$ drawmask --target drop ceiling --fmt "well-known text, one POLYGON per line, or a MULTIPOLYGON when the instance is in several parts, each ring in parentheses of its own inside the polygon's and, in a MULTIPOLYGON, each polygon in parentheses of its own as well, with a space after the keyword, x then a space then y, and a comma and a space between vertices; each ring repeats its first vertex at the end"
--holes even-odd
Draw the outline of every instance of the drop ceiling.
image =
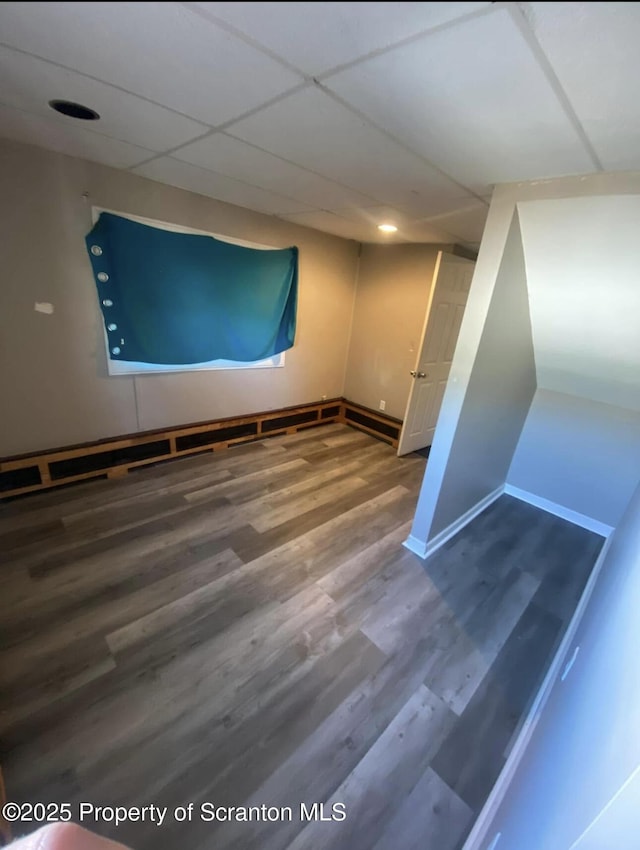
POLYGON ((640 3, 337 2, 59 3, 0 2, 0 135, 101 163, 340 236, 361 241, 455 242, 474 248, 480 241, 492 188, 496 183, 611 170, 640 169, 640 115, 636 89, 640 71, 640 3), (52 98, 74 100, 95 109, 102 117, 93 125, 54 113, 47 105, 52 98), (376 229, 383 220, 397 224, 398 232, 389 237, 376 229))

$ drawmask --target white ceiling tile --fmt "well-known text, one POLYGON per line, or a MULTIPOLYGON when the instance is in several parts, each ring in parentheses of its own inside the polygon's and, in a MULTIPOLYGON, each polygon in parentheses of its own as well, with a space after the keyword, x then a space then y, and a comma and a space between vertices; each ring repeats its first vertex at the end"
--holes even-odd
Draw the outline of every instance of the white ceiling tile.
POLYGON ((40 114, 66 125, 84 123, 52 111, 48 104, 51 99, 64 99, 78 102, 95 110, 102 117, 91 125, 91 129, 99 133, 160 152, 194 138, 207 130, 205 126, 133 95, 127 94, 98 81, 8 48, 0 47, 0 103, 40 114))
POLYGON ((223 133, 216 133, 181 148, 171 155, 176 158, 260 187, 267 190, 303 201, 307 204, 327 210, 371 204, 371 198, 319 176, 223 133))
POLYGON ((280 218, 308 227, 348 239, 359 241, 371 241, 369 228, 365 225, 357 224, 329 211, 316 210, 301 213, 284 215, 280 218))
POLYGON ((421 243, 430 243, 447 244, 465 242, 466 241, 435 224, 428 221, 414 221, 405 230, 406 241, 421 243))
POLYGON ((359 226, 359 232, 364 232, 367 237, 362 241, 375 242, 405 242, 409 241, 430 242, 452 242, 452 236, 437 222, 425 222, 391 207, 382 205, 356 209, 339 211, 339 215, 353 222, 359 226), (393 224, 399 229, 394 233, 388 234, 379 230, 378 225, 384 223, 393 224))
POLYGON ((42 147, 61 153, 97 162, 117 168, 127 168, 146 159, 154 154, 143 148, 103 136, 86 129, 77 122, 65 124, 58 121, 0 105, 0 136, 17 141, 42 147))
POLYGON ((469 195, 418 157, 410 153, 317 88, 296 93, 234 124, 229 130, 231 134, 374 198, 380 202, 396 206, 416 215, 425 216, 460 206, 460 199, 469 195))
POLYGON ((435 33, 328 78, 324 84, 413 149, 475 191, 485 193, 492 183, 593 171, 593 165, 531 51, 507 10, 498 8, 488 14, 435 33))
POLYGON ((336 235, 362 242, 379 243, 401 243, 412 242, 448 244, 456 240, 448 233, 437 226, 423 221, 416 221, 387 206, 377 206, 368 208, 347 210, 336 213, 324 211, 314 211, 282 216, 288 220, 336 235), (381 222, 396 223, 399 231, 393 233, 382 233, 377 226, 381 222))
POLYGON ((479 243, 481 240, 489 209, 488 205, 476 202, 454 212, 429 218, 425 223, 445 230, 464 242, 479 243))
POLYGON ((532 30, 529 42, 512 16, 520 15, 514 4, 463 3, 68 3, 3 3, 0 11, 0 47, 0 135, 122 168, 132 167, 156 153, 166 155, 134 169, 153 179, 360 241, 478 242, 487 212, 476 196, 488 197, 493 184, 592 171, 594 166, 537 60, 530 44, 537 38, 606 169, 640 169, 640 113, 637 108, 636 81, 640 75, 640 3, 519 3, 532 30), (99 111, 102 119, 91 126, 53 113, 46 103, 55 97, 76 100, 99 111), (399 232, 388 238, 376 231, 380 219, 395 217, 399 232), (287 94, 304 80, 287 62, 323 80, 287 94), (334 74, 329 70, 369 54, 370 58, 334 74), (200 138, 209 128, 225 123, 226 130, 200 138), (243 39, 261 43, 272 57, 243 39), (234 27, 246 35, 240 37, 227 30, 234 27), (392 47, 407 37, 411 43, 392 47))
POLYGON ((197 2, 197 6, 232 25, 284 58, 292 64, 310 74, 317 75, 330 68, 349 62, 374 50, 386 47, 408 37, 488 6, 487 2, 456 2, 436 3, 397 2, 391 3, 319 2, 197 2))
POLYGON ((302 77, 178 3, 102 2, 5 2, 0 5, 0 29, 4 43, 81 71, 150 99, 209 124, 220 124, 295 86, 302 77))
POLYGON ((134 169, 134 173, 222 201, 266 213, 279 215, 308 209, 308 205, 288 199, 205 169, 168 157, 161 157, 134 169))
POLYGON ((587 3, 557 2, 524 4, 525 13, 536 35, 605 169, 610 170, 640 169, 640 111, 638 107, 638 80, 640 76, 640 2, 601 2, 587 3))
POLYGON ((439 243, 443 244, 454 242, 473 244, 479 243, 488 211, 488 206, 477 201, 452 213, 425 219, 420 219, 388 206, 376 206, 338 211, 340 216, 358 225, 361 240, 383 242, 390 241, 439 243), (386 234, 378 230, 378 225, 384 223, 393 224, 399 228, 396 233, 386 234))
POLYGON ((377 229, 378 225, 384 223, 393 224, 399 227, 404 226, 410 222, 413 218, 395 208, 387 205, 370 205, 368 206, 355 209, 337 211, 338 214, 351 221, 364 224, 372 230, 377 229))

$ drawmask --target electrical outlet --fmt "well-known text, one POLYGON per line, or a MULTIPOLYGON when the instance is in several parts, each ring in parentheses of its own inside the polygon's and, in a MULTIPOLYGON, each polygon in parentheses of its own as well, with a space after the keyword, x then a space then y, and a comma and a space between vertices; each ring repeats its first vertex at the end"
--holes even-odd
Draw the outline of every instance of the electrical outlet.
POLYGON ((382 411, 384 411, 386 407, 386 403, 384 400, 380 400, 379 405, 379 409, 382 411))
POLYGON ((325 395, 324 393, 321 397, 321 401, 326 401, 327 397, 326 393, 325 395))

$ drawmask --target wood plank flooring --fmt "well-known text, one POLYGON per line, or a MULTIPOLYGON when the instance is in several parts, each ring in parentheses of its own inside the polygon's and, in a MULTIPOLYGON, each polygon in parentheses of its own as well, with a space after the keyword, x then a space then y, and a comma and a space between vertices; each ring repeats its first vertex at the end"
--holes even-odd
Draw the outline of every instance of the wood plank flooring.
POLYGON ((141 470, 122 480, 93 482, 0 504, 1 757, 10 800, 70 802, 77 816, 79 804, 169 807, 165 822, 83 823, 138 850, 344 850, 458 850, 496 778, 594 564, 603 539, 511 498, 502 497, 425 563, 404 549, 426 460, 416 455, 398 459, 391 447, 344 425, 328 426, 141 470), (199 817, 201 803, 221 805, 292 807, 291 821, 205 822, 199 817), (345 821, 302 820, 299 805, 323 802, 325 817, 346 807, 345 821), (177 823, 173 811, 194 802, 192 819, 177 823))

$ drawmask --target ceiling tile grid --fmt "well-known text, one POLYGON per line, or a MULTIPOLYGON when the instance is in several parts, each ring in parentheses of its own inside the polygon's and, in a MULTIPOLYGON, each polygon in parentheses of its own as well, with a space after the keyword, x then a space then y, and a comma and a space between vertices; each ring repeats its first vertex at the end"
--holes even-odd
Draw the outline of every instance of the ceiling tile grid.
POLYGON ((304 78, 177 3, 109 2, 66 2, 4 3, 0 5, 1 42, 105 81, 210 125, 217 126, 298 85, 304 78))
POLYGON ((133 171, 159 181, 360 241, 457 241, 474 247, 480 240, 493 184, 589 172, 599 169, 640 169, 640 118, 635 85, 640 71, 640 3, 501 3, 471 2, 413 3, 98 2, 0 3, 0 135, 133 171), (102 117, 91 126, 50 111, 49 99, 71 99, 95 109, 102 117), (399 232, 388 237, 376 230, 383 217, 396 223, 399 232))
POLYGON ((51 118, 0 105, 0 121, 1 135, 12 140, 37 146, 41 145, 43 139, 47 139, 47 148, 56 152, 97 162, 120 169, 126 169, 150 157, 152 152, 131 144, 110 138, 82 127, 70 126, 64 122, 56 120, 55 113, 51 113, 51 118))
POLYGON ((321 209, 339 209, 349 207, 356 207, 373 203, 371 198, 295 165, 284 159, 223 133, 215 133, 183 147, 173 153, 176 158, 255 185, 267 190, 279 192, 286 189, 287 194, 321 209))
POLYGON ((48 104, 50 100, 60 98, 85 104, 100 114, 100 120, 90 125, 92 130, 129 143, 140 145, 153 151, 162 151, 181 144, 207 132, 208 127, 172 111, 93 79, 8 48, 0 47, 0 103, 60 121, 71 129, 77 126, 86 127, 88 122, 78 122, 52 111, 48 104))
POLYGON ((364 242, 378 241, 366 225, 357 224, 336 213, 323 210, 314 210, 312 211, 285 215, 281 218, 297 224, 315 229, 344 238, 364 242))
POLYGON ((158 158, 132 169, 134 173, 191 191, 261 212, 278 215, 310 210, 310 206, 292 199, 269 192, 257 187, 167 156, 158 158))
POLYGON ((463 242, 474 244, 480 243, 487 216, 487 202, 476 201, 451 213, 447 213, 431 217, 425 222, 435 227, 439 227, 446 231, 454 234, 463 242))
POLYGON ((296 93, 256 113, 233 124, 229 131, 235 136, 271 152, 275 152, 302 167, 311 168, 377 200, 399 206, 422 216, 441 211, 444 205, 453 208, 460 199, 469 199, 469 193, 420 158, 408 151, 315 86, 296 93))
POLYGON ((487 2, 396 2, 392 3, 324 2, 197 2, 192 5, 231 25, 271 50, 306 74, 318 76, 334 67, 352 62, 374 51, 383 49, 423 32, 448 23, 489 6, 487 2))
POLYGON ((638 106, 640 70, 640 2, 540 3, 521 4, 535 36, 549 60, 605 170, 640 170, 640 110, 638 106))
POLYGON ((495 183, 592 170, 592 164, 507 8, 498 10, 434 33, 397 50, 393 50, 326 79, 324 85, 404 143, 479 194, 495 183))

